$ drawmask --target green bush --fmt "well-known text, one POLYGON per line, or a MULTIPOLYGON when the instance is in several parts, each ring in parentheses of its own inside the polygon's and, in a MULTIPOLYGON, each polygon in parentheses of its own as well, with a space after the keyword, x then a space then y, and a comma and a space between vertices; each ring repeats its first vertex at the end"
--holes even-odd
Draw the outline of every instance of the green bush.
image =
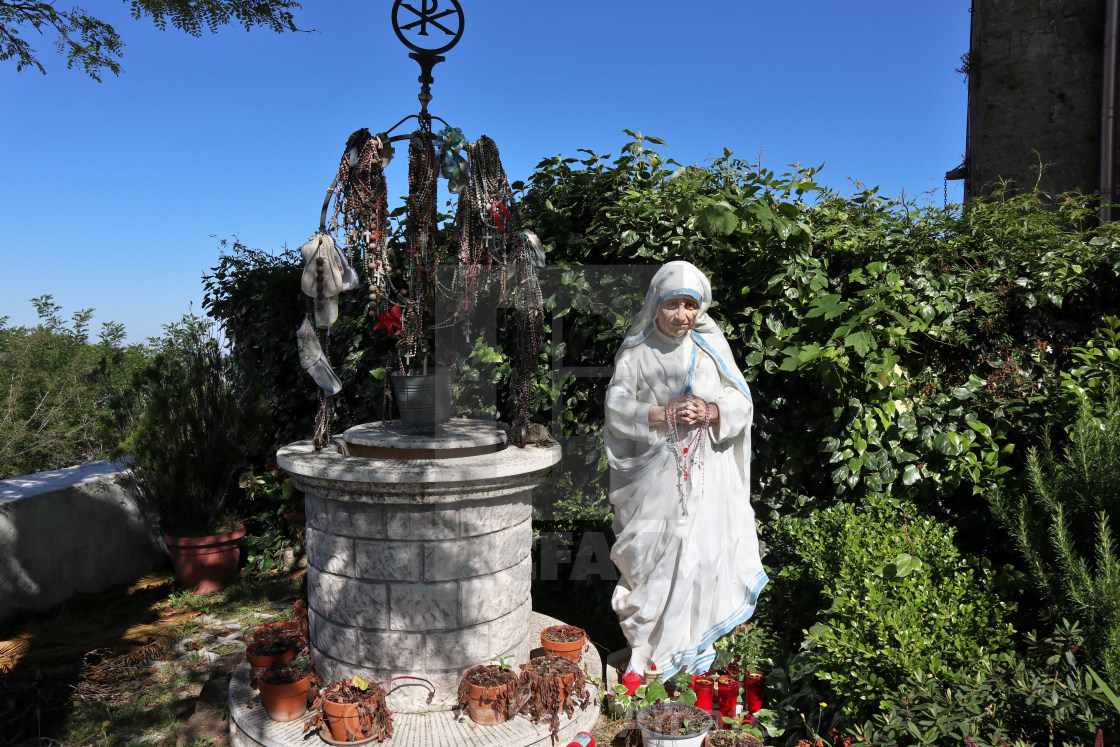
POLYGON ((158 517, 163 532, 180 536, 206 536, 237 522, 227 514, 232 502, 226 500, 246 466, 266 413, 244 371, 232 366, 211 329, 196 317, 187 317, 178 325, 171 325, 163 350, 154 357, 150 364, 135 374, 130 392, 113 403, 118 420, 127 421, 140 406, 140 415, 114 455, 132 457, 132 474, 145 500, 158 517))
MULTIPOLYGON (((870 494, 859 504, 844 503, 817 510, 802 518, 788 517, 777 524, 771 539, 776 575, 774 595, 799 601, 788 610, 787 626, 797 621, 812 626, 805 632, 806 663, 815 667, 815 677, 828 683, 829 697, 849 718, 860 721, 876 709, 880 697, 898 688, 913 672, 940 676, 995 656, 1011 647, 1013 630, 1007 621, 1011 606, 992 591, 992 576, 985 561, 969 561, 953 544, 954 529, 920 511, 913 504, 896 501, 883 494, 870 494)), ((787 642, 796 633, 786 628, 787 642)))
POLYGON ((1026 650, 1021 654, 1003 652, 999 657, 980 659, 958 670, 935 675, 916 671, 901 687, 886 694, 875 717, 851 730, 855 742, 873 745, 933 745, 973 743, 979 747, 1006 747, 1009 741, 1015 744, 1087 745, 1095 739, 1098 729, 1114 735, 1120 726, 1117 712, 1077 658, 1082 639, 1078 626, 1063 621, 1050 636, 1040 641, 1033 633, 1028 635, 1026 650))
POLYGON ((60 317, 61 307, 48 295, 33 299, 40 321, 36 327, 5 327, 5 319, 0 319, 0 479, 104 459, 123 436, 106 419, 109 400, 128 386, 133 372, 147 361, 148 354, 141 346, 121 346, 125 331, 119 323, 104 323, 98 342, 90 342, 88 326, 93 310, 76 311, 68 324, 60 317))
POLYGON ((1048 437, 1041 448, 1031 448, 1028 459, 1029 490, 1021 493, 993 492, 993 508, 1008 527, 1026 561, 1028 574, 1052 621, 1068 617, 1080 620, 1084 627, 1088 659, 1114 687, 1120 684, 1120 557, 1115 530, 1120 524, 1120 401, 1115 381, 1098 417, 1089 401, 1082 403, 1080 413, 1065 439, 1065 447, 1059 452, 1048 437))

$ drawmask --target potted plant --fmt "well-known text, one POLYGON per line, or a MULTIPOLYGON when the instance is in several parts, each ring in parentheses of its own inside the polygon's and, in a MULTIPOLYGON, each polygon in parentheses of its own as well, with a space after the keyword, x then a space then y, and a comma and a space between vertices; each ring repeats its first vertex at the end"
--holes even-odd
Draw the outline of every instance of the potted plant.
POLYGON ((531 659, 523 668, 518 686, 526 699, 520 711, 536 723, 548 722, 555 742, 559 728, 559 715, 562 711, 566 716, 571 717, 577 707, 582 709, 589 701, 586 678, 576 662, 560 656, 542 656, 531 659))
POLYGON ((414 679, 426 683, 434 695, 434 688, 428 680, 419 677, 401 676, 380 682, 370 683, 358 674, 351 678, 332 683, 318 692, 311 706, 315 713, 304 726, 304 735, 313 730, 319 730, 322 738, 330 743, 343 743, 376 739, 380 742, 393 736, 392 717, 386 703, 386 692, 382 686, 401 679, 414 679), (331 735, 329 739, 322 733, 324 725, 331 735))
POLYGON ((278 622, 259 625, 250 631, 246 647, 246 657, 255 675, 267 667, 294 659, 301 644, 306 643, 302 638, 301 632, 297 623, 278 622))
POLYGON ((257 677, 258 690, 271 719, 280 722, 299 720, 308 710, 309 700, 313 700, 318 691, 318 677, 315 673, 305 649, 300 656, 288 661, 273 664, 259 673, 257 677))
POLYGON ((542 630, 540 635, 541 643, 546 655, 560 656, 576 661, 580 660, 587 638, 586 632, 582 629, 572 625, 553 625, 542 630))
POLYGON ((480 665, 469 669, 462 678, 458 693, 458 698, 461 711, 466 712, 474 722, 485 725, 496 725, 504 722, 516 714, 520 704, 517 698, 518 686, 518 678, 507 661, 512 656, 499 656, 492 660, 496 664, 480 665))
POLYGON ((645 747, 698 747, 712 726, 713 722, 711 715, 693 705, 676 702, 661 702, 648 707, 638 713, 637 721, 645 747))
POLYGON ((219 589, 236 577, 240 555, 239 541, 246 531, 226 503, 257 437, 259 421, 264 417, 264 404, 252 396, 249 381, 224 353, 211 327, 190 315, 179 324, 167 326, 168 339, 149 365, 135 375, 129 399, 119 398, 112 409, 118 420, 127 421, 138 406, 142 408, 126 440, 114 450, 114 457, 131 457, 131 477, 149 511, 157 518, 178 579, 183 586, 206 592, 219 589))
POLYGON ((320 691, 312 706, 317 711, 304 727, 305 734, 314 729, 322 729, 325 725, 334 741, 341 743, 377 738, 380 742, 392 736, 392 717, 385 701, 386 694, 380 683, 370 683, 358 675, 352 678, 333 683, 320 691))
POLYGON ((705 747, 763 747, 764 742, 752 734, 731 729, 711 730, 706 734, 704 742, 705 747))

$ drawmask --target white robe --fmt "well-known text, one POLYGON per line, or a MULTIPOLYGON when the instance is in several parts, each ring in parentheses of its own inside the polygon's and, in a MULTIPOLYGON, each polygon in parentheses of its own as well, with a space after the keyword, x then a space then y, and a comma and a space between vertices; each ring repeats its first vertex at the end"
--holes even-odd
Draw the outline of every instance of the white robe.
MULTIPOLYGON (((652 663, 668 677, 681 668, 693 673, 709 670, 714 657, 713 642, 752 616, 761 589, 768 581, 760 560, 754 513, 749 501, 749 452, 754 403, 722 337, 693 332, 675 340, 648 326, 638 342, 621 348, 606 399, 606 447, 611 470, 610 498, 614 511, 616 540, 611 557, 622 575, 611 600, 632 651, 631 666, 640 671, 652 663), (683 499, 677 466, 666 435, 648 427, 649 409, 688 392, 718 404, 720 422, 709 426, 689 475, 683 499)), ((681 441, 687 446, 696 429, 678 427, 681 441)))

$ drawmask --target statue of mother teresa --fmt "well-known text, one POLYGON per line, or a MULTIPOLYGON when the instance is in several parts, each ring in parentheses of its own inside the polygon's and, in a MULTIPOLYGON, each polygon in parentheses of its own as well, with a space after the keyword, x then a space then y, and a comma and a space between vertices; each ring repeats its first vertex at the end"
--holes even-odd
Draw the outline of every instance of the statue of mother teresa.
POLYGON ((714 657, 713 642, 752 616, 760 592, 768 580, 761 563, 753 510, 749 501, 750 435, 753 412, 752 395, 721 330, 708 315, 712 291, 706 276, 691 263, 676 260, 663 266, 652 279, 641 310, 616 354, 614 374, 606 395, 605 443, 610 470, 610 500, 614 509, 616 541, 610 555, 621 574, 611 602, 632 650, 629 668, 640 671, 653 665, 667 677, 682 669, 694 673, 710 670, 714 657))

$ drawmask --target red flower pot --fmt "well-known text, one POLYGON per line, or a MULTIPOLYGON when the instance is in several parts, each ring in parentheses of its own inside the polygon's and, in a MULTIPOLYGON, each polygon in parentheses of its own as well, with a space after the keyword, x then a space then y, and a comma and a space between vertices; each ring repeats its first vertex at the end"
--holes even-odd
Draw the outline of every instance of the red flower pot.
POLYGON ((258 680, 258 686, 261 697, 272 720, 282 722, 297 720, 303 716, 307 709, 307 696, 310 679, 306 677, 296 682, 284 684, 270 684, 262 680, 258 680))
POLYGON ((231 532, 203 537, 179 537, 163 534, 163 540, 170 554, 176 578, 181 585, 202 592, 218 591, 237 577, 240 554, 239 541, 246 531, 243 525, 231 532))
POLYGON ((545 655, 560 656, 573 661, 577 661, 581 659, 583 649, 587 639, 585 631, 574 626, 562 625, 547 627, 540 632, 541 644, 545 651, 545 655), (550 633, 554 635, 564 635, 564 637, 571 637, 578 633, 576 640, 570 641, 553 640, 549 637, 550 633))

